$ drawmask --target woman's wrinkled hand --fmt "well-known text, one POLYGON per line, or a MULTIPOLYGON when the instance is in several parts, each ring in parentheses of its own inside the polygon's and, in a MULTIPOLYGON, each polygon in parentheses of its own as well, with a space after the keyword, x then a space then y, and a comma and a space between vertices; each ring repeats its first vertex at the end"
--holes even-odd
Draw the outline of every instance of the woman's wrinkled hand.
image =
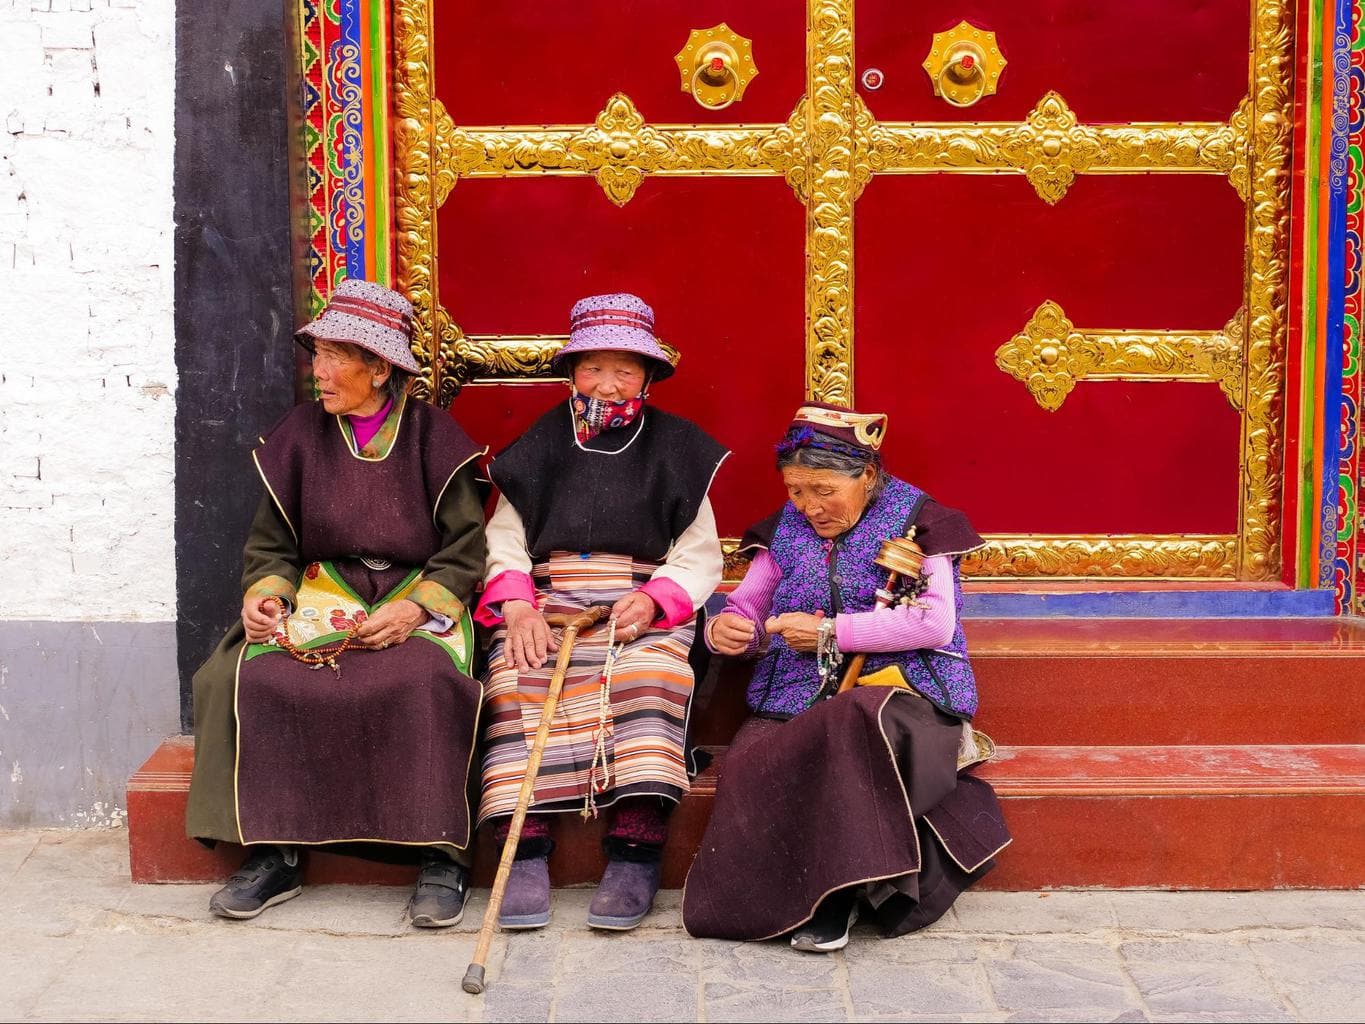
POLYGON ((615 602, 611 609, 610 616, 616 620, 616 641, 632 641, 647 630, 657 616, 659 611, 651 596, 636 589, 615 602))
POLYGON ((755 624, 751 620, 732 612, 722 612, 713 619, 710 628, 710 638, 712 646, 717 653, 734 656, 743 655, 747 652, 756 634, 755 624))
POLYGON ((543 614, 532 603, 522 600, 507 600, 502 603, 502 612, 506 628, 504 651, 505 658, 519 671, 541 668, 548 656, 559 649, 559 642, 547 623, 543 614))
POLYGON ((403 643, 413 631, 429 618, 428 613, 419 605, 409 599, 400 599, 383 605, 377 609, 360 625, 355 634, 355 641, 359 646, 376 650, 403 643))
POLYGON ((263 643, 268 641, 280 623, 283 610, 282 602, 277 598, 269 596, 246 596, 243 601, 241 616, 247 640, 252 643, 263 643))
POLYGON ((792 650, 803 652, 816 652, 818 629, 824 618, 824 612, 815 614, 790 612, 777 616, 769 617, 765 623, 765 631, 771 635, 780 635, 792 650))

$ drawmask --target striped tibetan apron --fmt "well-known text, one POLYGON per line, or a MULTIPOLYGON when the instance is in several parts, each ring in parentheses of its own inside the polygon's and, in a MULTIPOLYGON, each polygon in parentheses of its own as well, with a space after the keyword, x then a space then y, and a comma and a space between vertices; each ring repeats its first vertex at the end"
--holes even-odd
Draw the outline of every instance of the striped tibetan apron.
MULTIPOLYGON (((687 657, 696 631, 693 621, 672 629, 652 628, 624 646, 612 667, 610 693, 603 685, 608 653, 608 626, 603 623, 578 635, 535 787, 532 808, 538 812, 582 811, 588 803, 590 788, 594 805, 602 808, 627 796, 654 795, 676 802, 689 790, 683 746, 694 679, 687 657)), ((485 680, 485 740, 479 822, 513 813, 554 668, 553 654, 541 668, 519 674, 504 657, 505 630, 494 633, 485 680)), ((660 563, 635 561, 625 555, 554 552, 532 569, 542 612, 574 613, 595 604, 610 605, 648 580, 660 563)))

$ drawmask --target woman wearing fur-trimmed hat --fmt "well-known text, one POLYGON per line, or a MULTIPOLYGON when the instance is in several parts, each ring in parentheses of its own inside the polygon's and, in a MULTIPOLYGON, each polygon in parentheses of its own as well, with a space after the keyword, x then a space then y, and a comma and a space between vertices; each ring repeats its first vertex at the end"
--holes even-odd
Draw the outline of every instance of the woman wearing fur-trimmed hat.
POLYGON ((296 406, 252 454, 265 490, 245 546, 241 617, 194 679, 196 757, 186 819, 190 837, 247 845, 247 861, 210 900, 210 912, 226 918, 250 918, 302 891, 301 846, 321 846, 347 853, 384 846, 387 860, 403 847, 423 864, 408 912, 418 927, 446 927, 460 921, 468 884, 468 850, 473 828, 465 784, 475 742, 481 689, 469 673, 474 650, 471 618, 466 608, 484 564, 483 514, 475 478, 477 457, 484 453, 445 412, 407 397, 407 381, 419 368, 410 348, 412 307, 406 298, 373 282, 340 282, 322 314, 296 337, 309 352, 319 401, 296 406))
POLYGON ((978 697, 961 622, 960 557, 983 543, 965 516, 883 469, 880 453, 888 418, 812 402, 800 408, 777 449, 777 464, 790 499, 779 512, 747 534, 743 547, 753 558, 745 579, 707 626, 707 643, 718 654, 759 657, 746 693, 751 715, 729 746, 716 804, 684 893, 683 926, 697 937, 755 940, 789 935, 794 949, 819 953, 843 948, 860 906, 890 935, 929 925, 993 865, 992 856, 1010 841, 991 787, 965 770, 990 756, 991 742, 970 728, 978 697), (895 564, 910 569, 894 583, 879 560, 889 540, 895 564), (919 550, 895 543, 910 534, 919 550))
POLYGON ((657 890, 667 811, 689 790, 683 738, 694 679, 688 661, 697 610, 720 583, 724 563, 707 491, 727 451, 694 424, 647 402, 649 387, 673 374, 673 365, 655 336, 653 310, 633 294, 610 294, 583 299, 572 308, 570 342, 556 355, 556 369, 570 379, 571 392, 492 462, 489 475, 501 494, 489 523, 488 581, 475 620, 495 629, 485 676, 487 712, 479 821, 496 821, 500 841, 517 800, 557 647, 543 615, 609 603, 612 623, 579 635, 499 918, 502 928, 539 928, 550 921, 549 851, 551 815, 606 812, 608 867, 588 912, 589 926, 624 931, 641 923, 657 890))

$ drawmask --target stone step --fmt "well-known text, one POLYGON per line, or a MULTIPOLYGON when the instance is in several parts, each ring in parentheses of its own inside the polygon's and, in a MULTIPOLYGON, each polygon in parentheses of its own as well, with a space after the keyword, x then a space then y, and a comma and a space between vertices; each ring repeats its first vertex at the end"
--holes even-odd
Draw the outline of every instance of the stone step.
MULTIPOLYGON (((1365 746, 1338 744, 1283 745, 1003 746, 997 759, 980 770, 1000 794, 1014 839, 984 887, 1008 890, 1081 887, 1198 889, 1351 888, 1365 885, 1365 746)), ((193 741, 185 736, 167 739, 128 783, 128 819, 132 877, 137 882, 202 882, 223 879, 241 862, 241 849, 224 845, 210 852, 184 836, 183 817, 193 759, 193 741)), ((681 887, 709 817, 725 753, 720 750, 675 814, 665 858, 664 886, 681 887)), ((556 885, 593 883, 602 873, 601 820, 583 825, 575 815, 556 822, 558 846, 551 862, 556 885)), ((314 852, 307 871, 310 883, 411 883, 415 869, 314 852)), ((476 884, 488 885, 499 854, 486 834, 477 844, 476 884)))

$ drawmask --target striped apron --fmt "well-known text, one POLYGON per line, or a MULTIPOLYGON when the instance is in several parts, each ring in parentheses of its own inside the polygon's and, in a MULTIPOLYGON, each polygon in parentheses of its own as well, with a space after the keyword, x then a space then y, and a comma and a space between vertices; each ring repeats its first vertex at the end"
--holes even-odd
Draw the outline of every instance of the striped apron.
MULTIPOLYGON (((535 786, 532 808, 538 812, 582 811, 591 791, 594 806, 603 807, 629 796, 652 795, 678 802, 689 789, 685 758, 685 737, 694 677, 688 659, 696 625, 691 621, 672 629, 652 628, 626 644, 613 664, 610 692, 603 686, 610 630, 605 622, 578 635, 535 786)), ((520 673, 504 658, 505 629, 494 634, 485 675, 485 731, 479 823, 514 811, 554 667, 554 654, 539 668, 520 673)), ((556 552, 532 568, 539 605, 545 613, 573 613, 595 604, 610 605, 648 580, 659 564, 603 553, 556 552)))

